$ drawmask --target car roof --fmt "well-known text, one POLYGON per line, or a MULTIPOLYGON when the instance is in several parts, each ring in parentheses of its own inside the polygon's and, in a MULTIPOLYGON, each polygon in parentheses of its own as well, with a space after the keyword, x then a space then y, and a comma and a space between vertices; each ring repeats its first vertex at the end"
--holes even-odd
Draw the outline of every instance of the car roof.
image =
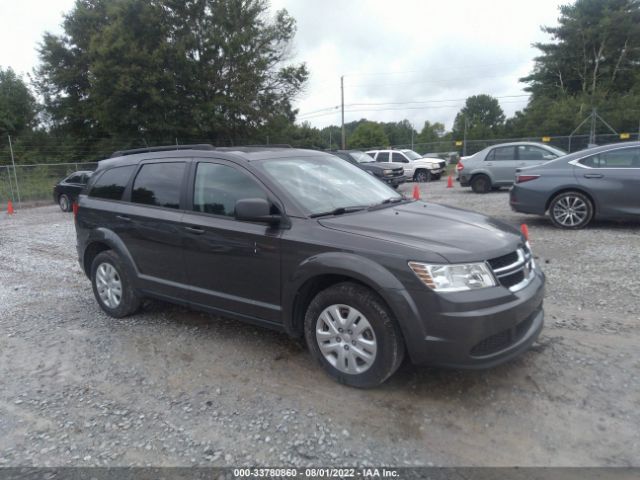
POLYGON ((185 158, 215 158, 249 162, 280 158, 294 158, 318 156, 330 156, 331 154, 315 150, 275 147, 235 146, 237 147, 216 147, 204 150, 196 149, 182 149, 178 150, 172 149, 163 150, 145 151, 141 153, 132 153, 99 161, 98 169, 110 168, 116 166, 135 165, 144 160, 155 160, 185 158))

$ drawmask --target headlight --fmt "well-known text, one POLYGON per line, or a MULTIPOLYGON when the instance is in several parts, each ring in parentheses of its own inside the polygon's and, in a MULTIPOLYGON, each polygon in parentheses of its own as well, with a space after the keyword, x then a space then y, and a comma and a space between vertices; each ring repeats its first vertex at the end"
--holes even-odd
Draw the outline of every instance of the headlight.
POLYGON ((412 270, 425 285, 434 291, 443 292, 453 292, 471 290, 496 286, 497 284, 493 275, 486 263, 461 264, 439 265, 432 265, 416 262, 409 262, 409 266, 412 270))
POLYGON ((389 169, 385 169, 384 171, 383 169, 383 175, 391 175, 393 174, 393 170, 389 169))

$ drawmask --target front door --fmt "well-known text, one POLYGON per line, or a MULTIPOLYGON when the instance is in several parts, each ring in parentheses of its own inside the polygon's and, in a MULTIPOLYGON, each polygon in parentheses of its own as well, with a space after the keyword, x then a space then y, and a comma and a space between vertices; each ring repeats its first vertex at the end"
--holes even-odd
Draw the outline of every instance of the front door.
POLYGON ((194 164, 190 182, 193 186, 189 208, 183 219, 186 270, 190 291, 190 300, 194 304, 215 309, 223 313, 228 313, 275 323, 281 323, 280 280, 280 228, 256 222, 239 221, 234 218, 236 201, 243 198, 269 198, 268 192, 248 171, 234 164, 221 161, 202 161, 194 164))

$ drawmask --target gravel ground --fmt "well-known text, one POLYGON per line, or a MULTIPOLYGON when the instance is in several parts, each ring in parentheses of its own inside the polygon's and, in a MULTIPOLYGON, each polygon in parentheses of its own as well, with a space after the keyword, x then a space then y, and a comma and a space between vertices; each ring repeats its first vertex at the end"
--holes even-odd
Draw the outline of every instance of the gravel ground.
POLYGON ((161 303, 151 303, 138 315, 117 321, 106 316, 97 307, 89 283, 77 265, 72 217, 51 206, 22 210, 12 217, 0 213, 0 466, 105 466, 272 465, 613 466, 640 465, 640 359, 638 355, 640 312, 640 224, 598 223, 583 231, 567 232, 554 229, 545 219, 515 214, 509 210, 506 191, 477 195, 458 186, 447 190, 445 180, 421 186, 424 199, 484 212, 516 225, 528 223, 533 249, 548 278, 547 323, 538 343, 527 353, 508 364, 486 371, 461 371, 415 367, 407 364, 380 389, 362 391, 335 384, 313 363, 305 349, 285 335, 161 303))

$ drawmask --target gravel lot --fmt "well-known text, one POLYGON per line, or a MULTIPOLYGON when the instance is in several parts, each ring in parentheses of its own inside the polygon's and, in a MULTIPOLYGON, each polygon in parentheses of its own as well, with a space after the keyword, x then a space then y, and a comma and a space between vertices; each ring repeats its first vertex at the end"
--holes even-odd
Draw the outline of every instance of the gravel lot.
POLYGON ((282 334, 155 302, 133 317, 115 321, 98 309, 88 282, 77 264, 72 217, 51 206, 22 210, 12 217, 0 213, 0 466, 245 465, 404 465, 640 466, 640 358, 638 354, 640 314, 640 224, 599 223, 583 231, 567 232, 555 229, 544 219, 511 213, 505 191, 480 196, 458 186, 449 190, 444 180, 421 186, 425 199, 480 211, 517 225, 527 222, 533 249, 548 278, 547 323, 539 342, 526 354, 512 362, 489 371, 457 371, 405 366, 388 382, 377 390, 362 391, 335 384, 314 364, 303 347, 282 334))

